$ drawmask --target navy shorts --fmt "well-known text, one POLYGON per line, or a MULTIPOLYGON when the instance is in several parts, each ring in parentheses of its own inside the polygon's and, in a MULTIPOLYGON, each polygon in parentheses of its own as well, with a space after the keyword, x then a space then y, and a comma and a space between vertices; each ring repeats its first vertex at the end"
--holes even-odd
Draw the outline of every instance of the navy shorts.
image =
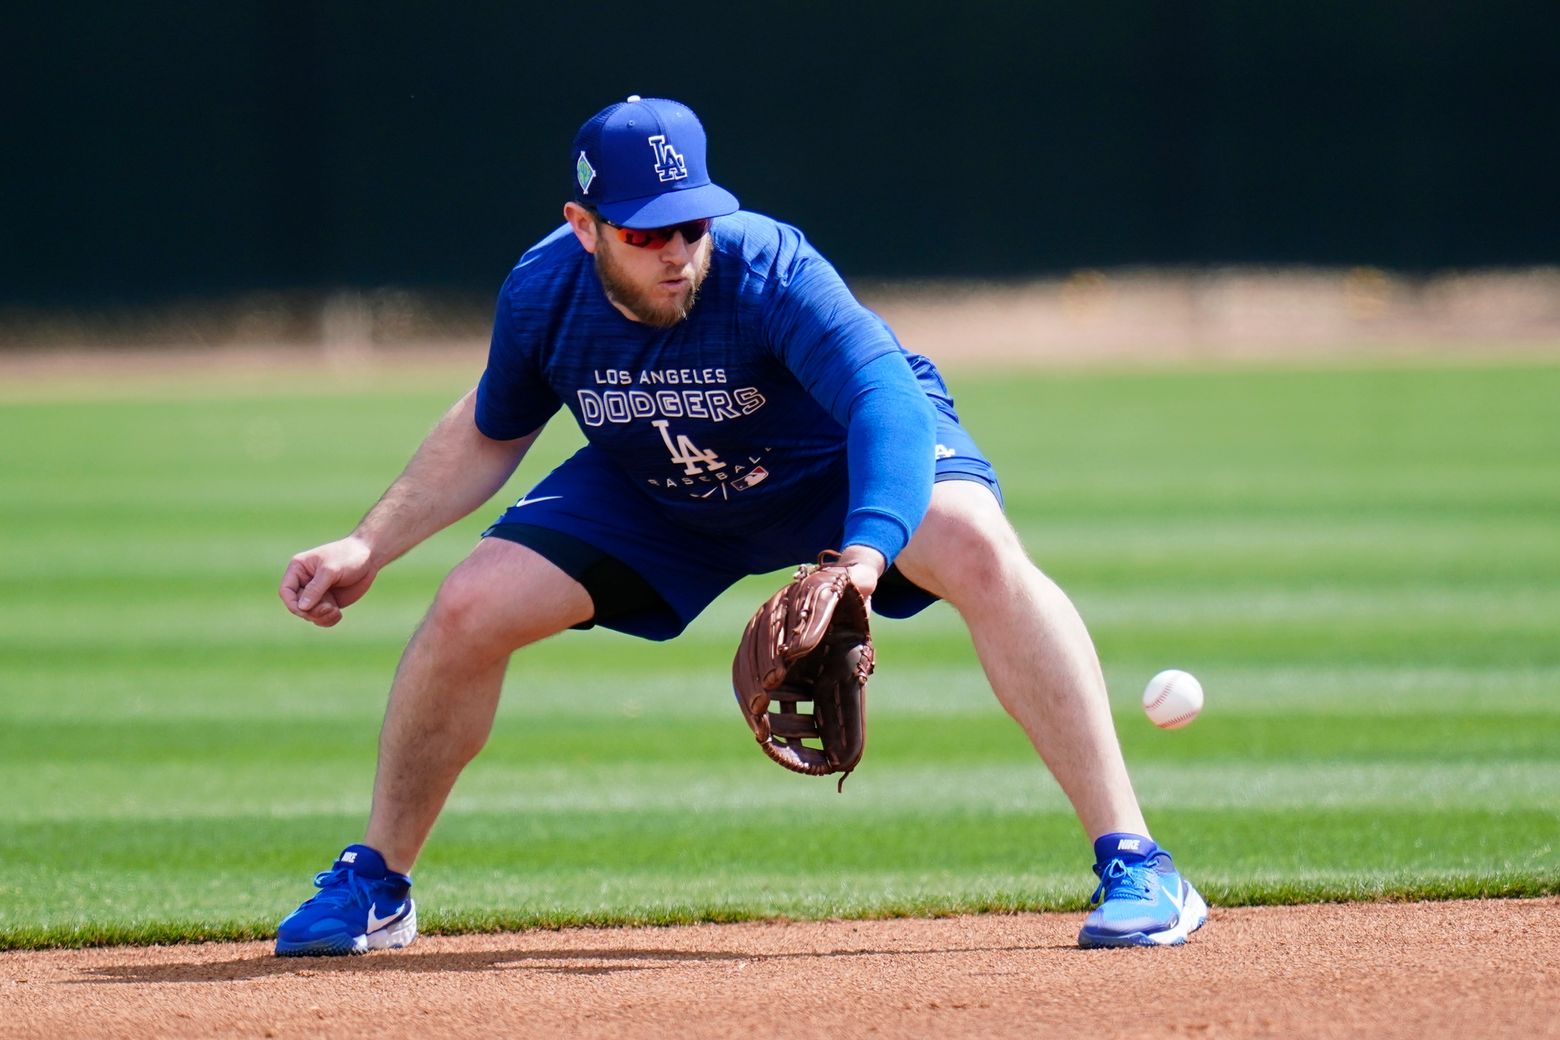
MULTIPOLYGON (((596 615, 581 628, 597 625, 656 641, 674 638, 721 593, 743 577, 815 561, 820 551, 840 548, 846 507, 844 495, 820 504, 815 521, 802 527, 733 538, 676 524, 596 449, 587 445, 551 472, 484 532, 484 537, 498 537, 528 546, 581 583, 592 597, 596 615)), ((935 480, 972 480, 988 486, 1001 501, 1001 491, 993 468, 958 422, 951 400, 931 395, 938 412, 935 480)), ((937 600, 891 567, 872 598, 873 611, 888 617, 910 617, 937 600)))

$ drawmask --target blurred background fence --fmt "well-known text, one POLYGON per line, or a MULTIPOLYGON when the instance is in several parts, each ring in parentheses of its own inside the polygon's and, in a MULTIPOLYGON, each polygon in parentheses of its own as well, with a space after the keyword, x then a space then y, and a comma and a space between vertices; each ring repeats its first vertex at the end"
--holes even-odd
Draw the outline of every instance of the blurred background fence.
MULTIPOLYGON (((577 125, 599 107, 632 92, 671 95, 692 104, 711 131, 712 171, 752 208, 798 224, 853 281, 996 280, 1007 289, 1038 286, 1083 314, 1148 269, 1168 270, 1203 314, 1232 268, 1277 267, 1333 277, 1342 307, 1391 313, 1446 297, 1445 271, 1516 270, 1519 289, 1554 294, 1552 265, 1560 261, 1559 5, 1515 2, 1127 2, 1108 5, 996 2, 920 6, 879 0, 752 5, 693 3, 655 11, 637 4, 259 0, 25 5, 7 14, 6 161, 0 165, 0 344, 168 340, 395 338, 480 334, 493 292, 520 251, 555 225, 571 172, 567 146, 577 125)), ((1520 313, 1546 313, 1541 297, 1520 313)))

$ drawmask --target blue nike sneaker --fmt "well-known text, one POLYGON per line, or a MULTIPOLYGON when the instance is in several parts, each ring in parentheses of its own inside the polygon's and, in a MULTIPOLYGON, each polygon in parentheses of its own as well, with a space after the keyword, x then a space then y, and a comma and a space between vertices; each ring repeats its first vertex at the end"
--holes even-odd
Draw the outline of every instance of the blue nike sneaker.
POLYGON ((1096 863, 1094 870, 1101 880, 1090 900, 1091 909, 1077 938, 1080 947, 1106 947, 1176 945, 1185 943, 1189 934, 1205 924, 1209 908, 1194 887, 1177 873, 1170 854, 1142 835, 1114 833, 1103 836, 1095 843, 1096 863))
POLYGON ((278 956, 317 956, 359 954, 375 949, 403 948, 416 938, 415 905, 409 894, 411 877, 388 870, 380 853, 366 845, 352 845, 343 851, 330 870, 315 875, 314 883, 320 890, 279 923, 275 951, 278 956))

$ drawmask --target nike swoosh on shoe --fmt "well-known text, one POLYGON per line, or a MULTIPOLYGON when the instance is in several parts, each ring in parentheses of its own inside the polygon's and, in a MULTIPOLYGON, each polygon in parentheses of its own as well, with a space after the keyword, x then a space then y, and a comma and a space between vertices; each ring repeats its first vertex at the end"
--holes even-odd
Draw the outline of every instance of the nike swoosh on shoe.
POLYGON ((371 904, 368 911, 365 933, 371 933, 375 932, 399 919, 404 913, 406 905, 404 901, 392 911, 388 916, 380 917, 376 915, 376 907, 371 904))

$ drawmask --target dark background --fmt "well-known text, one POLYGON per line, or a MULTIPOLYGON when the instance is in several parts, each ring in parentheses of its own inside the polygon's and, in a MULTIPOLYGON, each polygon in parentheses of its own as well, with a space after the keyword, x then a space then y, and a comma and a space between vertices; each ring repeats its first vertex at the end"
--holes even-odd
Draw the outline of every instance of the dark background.
POLYGON ((849 277, 1010 276, 1138 264, 1369 264, 1406 272, 1560 261, 1560 3, 1437 3, 1390 0, 1105 4, 818 2, 752 6, 231 0, 218 4, 151 2, 34 4, 6 14, 5 158, 0 186, 0 303, 41 307, 145 303, 254 290, 393 286, 492 292, 521 250, 556 224, 572 173, 569 139, 585 117, 630 93, 673 96, 693 106, 711 133, 711 171, 751 208, 799 224, 849 277))

